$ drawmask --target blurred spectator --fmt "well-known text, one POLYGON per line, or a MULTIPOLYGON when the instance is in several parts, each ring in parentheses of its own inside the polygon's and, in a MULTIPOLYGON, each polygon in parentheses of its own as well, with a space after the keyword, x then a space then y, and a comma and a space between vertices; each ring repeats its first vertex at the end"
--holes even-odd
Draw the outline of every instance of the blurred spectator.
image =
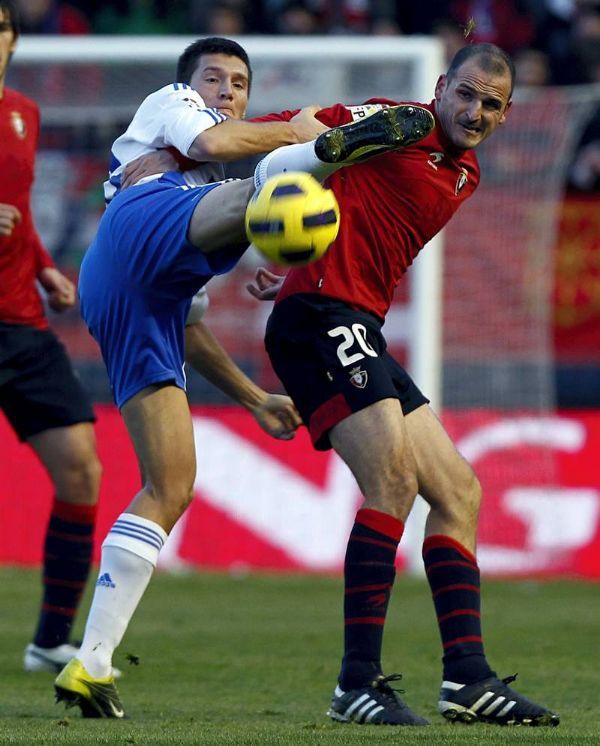
POLYGON ((317 10, 326 33, 340 34, 349 33, 364 33, 368 32, 371 13, 369 0, 319 0, 317 10))
POLYGON ((273 30, 283 33, 279 28, 279 18, 286 12, 290 5, 296 6, 292 15, 292 23, 301 25, 299 15, 303 16, 302 23, 309 23, 308 15, 313 15, 318 24, 318 33, 325 34, 345 34, 368 33, 373 15, 371 6, 382 2, 387 3, 393 0, 376 0, 372 3, 368 0, 301 0, 297 3, 291 3, 284 0, 264 0, 264 14, 266 18, 275 18, 276 20, 273 30), (299 6, 303 6, 304 14, 297 13, 299 6))
POLYGON ((292 0, 283 7, 276 20, 276 31, 281 34, 298 35, 310 35, 320 33, 320 27, 319 20, 315 12, 310 8, 301 0, 292 0))
POLYGON ((448 17, 450 0, 428 0, 424 2, 400 2, 393 0, 373 0, 369 2, 371 25, 371 33, 383 35, 400 34, 408 35, 413 34, 433 34, 435 25, 441 20, 448 17))
POLYGON ((55 0, 16 0, 16 5, 19 13, 21 34, 87 34, 91 32, 91 26, 89 21, 83 13, 71 5, 55 0))
POLYGON ((163 8, 161 3, 150 0, 128 0, 128 2, 116 3, 105 3, 97 13, 94 20, 94 30, 99 33, 112 34, 161 34, 176 33, 180 30, 189 30, 189 26, 184 26, 182 16, 177 7, 170 9, 163 8))
POLYGON ((450 4, 451 15, 460 24, 466 28, 471 18, 475 25, 469 37, 473 42, 488 42, 496 44, 511 54, 530 45, 534 40, 536 28, 531 18, 526 12, 524 4, 519 0, 452 0, 450 4))
POLYGON ((516 71, 516 85, 521 86, 544 86, 550 84, 550 65, 548 55, 543 51, 531 48, 527 48, 520 51, 515 55, 514 60, 516 71))
POLYGON ((371 21, 370 32, 372 35, 379 36, 390 36, 401 35, 403 32, 401 28, 395 19, 391 17, 378 17, 380 18, 375 18, 371 21))
POLYGON ((598 107, 585 130, 581 139, 569 174, 570 186, 579 191, 600 193, 600 107, 598 107))
POLYGON ((581 16, 590 13, 595 14, 599 6, 595 0, 538 0, 535 15, 538 30, 535 46, 546 51, 549 57, 552 83, 562 85, 582 83, 586 81, 585 64, 581 59, 578 47, 581 30, 586 37, 586 22, 580 23, 581 16))
POLYGON ((205 21, 206 27, 202 31, 210 35, 230 37, 247 33, 246 22, 242 9, 238 4, 231 2, 217 2, 211 6, 205 21))
POLYGON ((183 19, 184 25, 178 32, 205 35, 233 36, 242 34, 267 33, 276 33, 276 18, 283 4, 283 0, 225 0, 180 0, 183 8, 183 19), (268 12, 268 21, 265 19, 268 12))
POLYGON ((582 10, 575 20, 572 31, 572 44, 573 52, 579 63, 582 73, 583 82, 600 82, 600 9, 582 10))

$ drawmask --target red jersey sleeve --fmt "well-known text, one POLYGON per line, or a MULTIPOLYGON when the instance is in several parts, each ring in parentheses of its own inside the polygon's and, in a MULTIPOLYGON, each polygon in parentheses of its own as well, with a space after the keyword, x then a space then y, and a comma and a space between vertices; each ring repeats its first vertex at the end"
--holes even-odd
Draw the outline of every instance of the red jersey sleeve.
POLYGON ((36 276, 38 276, 41 270, 47 267, 55 267, 55 263, 50 255, 46 250, 43 245, 36 230, 32 226, 32 231, 30 235, 32 246, 34 250, 36 262, 36 276))
POLYGON ((3 177, 0 181, 0 203, 14 205, 21 213, 21 221, 16 224, 10 236, 0 236, 0 321, 11 324, 21 324, 38 328, 46 328, 48 324, 44 312, 43 304, 36 285, 36 279, 43 268, 54 266, 52 259, 43 247, 35 227, 31 212, 30 197, 34 179, 35 161, 39 132, 39 112, 35 103, 21 94, 6 87, 0 103, 0 140, 4 146, 0 149, 0 164, 3 177))
MULTIPOLYGON (((316 114, 316 118, 324 124, 330 127, 347 123, 352 120, 352 115, 350 109, 343 104, 339 103, 319 110, 316 114)), ((257 122, 280 121, 290 121, 295 115, 299 113, 300 109, 288 110, 277 113, 271 113, 252 118, 248 121, 257 122)))

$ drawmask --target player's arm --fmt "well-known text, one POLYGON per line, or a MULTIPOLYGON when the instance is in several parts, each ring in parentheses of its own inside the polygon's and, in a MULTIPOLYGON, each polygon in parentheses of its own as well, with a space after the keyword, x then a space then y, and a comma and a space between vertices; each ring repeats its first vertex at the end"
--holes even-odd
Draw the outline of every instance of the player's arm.
POLYGON ((271 150, 282 145, 304 142, 313 139, 328 128, 314 116, 320 110, 316 105, 294 112, 285 112, 277 119, 275 114, 260 120, 260 124, 229 119, 211 127, 198 134, 188 151, 188 155, 183 155, 174 147, 166 147, 140 157, 128 163, 123 170, 121 188, 124 189, 138 182, 141 178, 168 171, 183 171, 195 168, 199 162, 216 161, 230 161, 271 150))
POLYGON ((288 397, 265 392, 246 376, 230 357, 203 321, 196 321, 186 326, 185 333, 186 361, 205 378, 252 413, 260 427, 273 437, 284 440, 292 439, 297 428, 302 422, 292 402, 288 397))
POLYGON ((201 132, 196 138, 187 152, 189 158, 199 161, 230 161, 272 150, 280 146, 307 142, 314 139, 328 128, 314 117, 320 107, 310 106, 303 109, 291 121, 277 121, 251 122, 229 119, 201 132))
POLYGON ((38 280, 43 287, 47 295, 49 305, 55 312, 62 312, 73 307, 75 303, 75 285, 55 267, 51 266, 46 266, 38 273, 38 280))

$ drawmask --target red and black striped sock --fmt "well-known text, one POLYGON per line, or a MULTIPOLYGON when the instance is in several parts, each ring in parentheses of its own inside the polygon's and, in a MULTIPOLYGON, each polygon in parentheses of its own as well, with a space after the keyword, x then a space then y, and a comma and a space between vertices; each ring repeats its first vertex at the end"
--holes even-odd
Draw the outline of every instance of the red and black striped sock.
POLYGON ((480 610, 480 574, 475 556, 458 542, 450 537, 442 535, 433 535, 425 539, 423 546, 423 558, 427 576, 431 589, 443 647, 443 679, 457 683, 468 684, 494 675, 485 658, 481 629, 480 610))
POLYGON ((75 614, 90 571, 96 511, 96 506, 77 505, 55 499, 47 528, 44 550, 43 571, 43 600, 37 629, 34 639, 36 645, 47 648, 58 646, 68 641, 75 614))
POLYGON ((360 509, 357 514, 349 540, 345 560, 345 586, 344 615, 345 619, 344 654, 339 681, 341 688, 346 691, 366 685, 381 672, 381 651, 384 625, 390 595, 395 576, 395 559, 398 545, 404 529, 404 524, 392 516, 372 509, 360 509))

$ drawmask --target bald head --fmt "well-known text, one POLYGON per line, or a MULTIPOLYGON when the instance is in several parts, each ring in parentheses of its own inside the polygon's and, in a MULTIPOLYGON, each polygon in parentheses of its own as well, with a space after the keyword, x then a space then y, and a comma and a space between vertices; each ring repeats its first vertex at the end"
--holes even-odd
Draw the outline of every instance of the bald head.
POLYGON ((469 60, 475 60, 479 68, 486 73, 496 76, 508 75, 510 79, 510 94, 512 95, 515 79, 515 67, 511 58, 499 47, 493 44, 487 43, 481 43, 468 45, 460 49, 455 55, 451 62, 447 72, 446 76, 450 81, 454 78, 458 70, 469 60))

